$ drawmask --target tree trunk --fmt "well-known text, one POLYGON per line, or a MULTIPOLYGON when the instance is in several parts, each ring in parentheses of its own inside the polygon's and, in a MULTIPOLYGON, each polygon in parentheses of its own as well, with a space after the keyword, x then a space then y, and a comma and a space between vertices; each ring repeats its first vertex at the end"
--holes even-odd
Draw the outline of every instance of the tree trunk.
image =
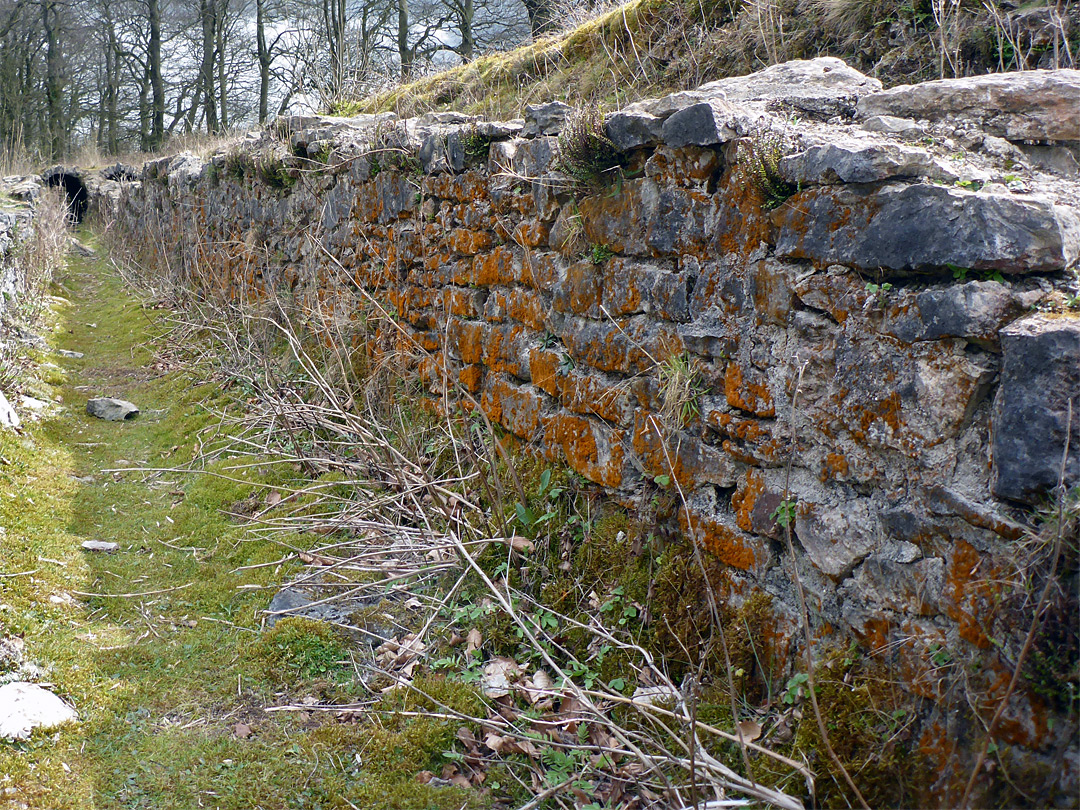
POLYGON ((215 59, 216 0, 200 0, 200 19, 202 27, 202 53, 200 73, 200 84, 207 132, 216 134, 219 130, 214 69, 215 59))
POLYGON ((555 12, 553 0, 523 0, 529 18, 531 31, 535 38, 553 29, 555 25, 555 12))
POLYGON ((121 53, 116 34, 116 28, 111 6, 105 6, 105 23, 106 29, 104 33, 105 67, 105 95, 101 128, 104 133, 103 142, 104 147, 109 154, 117 154, 119 145, 119 130, 118 99, 120 91, 120 69, 121 53))
POLYGON ((45 89, 47 116, 47 147, 52 158, 57 159, 63 154, 65 143, 65 132, 63 116, 63 76, 59 24, 56 5, 52 0, 42 0, 42 21, 46 44, 46 78, 45 89))
POLYGON ((215 53, 217 64, 217 80, 219 103, 219 111, 220 127, 222 131, 227 130, 229 123, 227 104, 226 48, 225 33, 226 23, 225 18, 227 10, 227 0, 217 0, 216 30, 215 45, 215 53))
POLYGON ((259 69, 259 89, 258 120, 260 124, 265 123, 268 117, 268 102, 270 78, 270 71, 272 60, 267 44, 265 26, 265 0, 256 0, 256 24, 257 58, 259 69))
POLYGON ((462 0, 460 27, 461 43, 459 49, 459 54, 464 61, 471 61, 474 55, 475 43, 473 28, 474 16, 475 16, 473 0, 462 0))
POLYGON ((408 0, 397 0, 398 19, 397 34, 397 45, 401 68, 401 76, 404 80, 410 76, 413 66, 413 54, 409 46, 409 17, 408 0))
POLYGON ((148 69, 150 89, 152 93, 151 114, 148 143, 151 150, 160 146, 164 138, 165 93, 161 62, 161 48, 162 40, 161 29, 160 0, 147 0, 149 16, 148 69))

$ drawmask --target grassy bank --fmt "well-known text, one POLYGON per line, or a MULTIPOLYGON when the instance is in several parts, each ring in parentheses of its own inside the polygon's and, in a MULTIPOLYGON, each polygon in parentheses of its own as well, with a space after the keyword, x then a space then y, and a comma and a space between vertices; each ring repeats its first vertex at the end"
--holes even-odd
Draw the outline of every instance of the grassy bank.
POLYGON ((899 0, 757 0, 630 0, 571 30, 551 35, 509 51, 486 54, 466 64, 401 84, 371 98, 341 98, 332 111, 341 114, 394 111, 406 117, 430 111, 456 110, 493 119, 508 119, 522 115, 526 105, 557 99, 573 105, 612 109, 636 100, 697 86, 707 81, 750 73, 779 62, 833 55, 888 85, 954 76, 1043 67, 1075 67, 1080 48, 1080 11, 1067 5, 1032 3, 1020 9, 995 3, 962 2, 953 4, 899 0))

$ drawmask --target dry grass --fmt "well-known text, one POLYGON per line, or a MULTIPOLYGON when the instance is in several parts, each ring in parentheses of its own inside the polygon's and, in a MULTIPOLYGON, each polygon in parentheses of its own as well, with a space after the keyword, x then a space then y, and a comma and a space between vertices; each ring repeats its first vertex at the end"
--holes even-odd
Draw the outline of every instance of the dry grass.
POLYGON ((1032 24, 1029 10, 1008 10, 999 3, 976 4, 934 0, 940 23, 935 25, 934 15, 897 0, 755 0, 636 0, 604 11, 571 30, 553 34, 509 52, 484 55, 470 63, 362 98, 340 100, 332 106, 337 113, 393 111, 403 116, 452 109, 491 118, 520 117, 526 105, 558 98, 572 105, 612 109, 641 98, 692 87, 726 76, 745 74, 777 62, 827 55, 837 56, 887 84, 985 72, 1015 66, 1074 66, 1076 33, 1080 28, 1080 10, 1068 6, 1064 12, 1047 7, 1046 20, 1032 24))

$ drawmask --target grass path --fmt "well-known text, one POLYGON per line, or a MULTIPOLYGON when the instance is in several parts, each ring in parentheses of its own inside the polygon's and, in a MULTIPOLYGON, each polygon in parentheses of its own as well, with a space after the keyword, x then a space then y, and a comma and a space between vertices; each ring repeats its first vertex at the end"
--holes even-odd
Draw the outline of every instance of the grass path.
POLYGON ((290 569, 274 564, 238 572, 236 568, 274 562, 287 552, 278 544, 254 538, 224 512, 248 498, 262 502, 274 472, 261 471, 259 482, 219 461, 208 470, 241 479, 171 473, 111 472, 129 467, 164 468, 188 464, 218 423, 209 408, 224 404, 219 388, 156 361, 164 330, 101 260, 72 258, 58 292, 69 302, 57 308, 52 348, 85 352, 84 359, 45 356, 43 393, 61 401, 39 422, 26 425, 23 435, 0 432, 0 636, 23 636, 26 666, 41 668, 37 677, 78 708, 80 723, 18 743, 0 741, 0 808, 92 808, 463 807, 469 799, 458 790, 416 784, 415 772, 436 765, 441 751, 451 746, 455 729, 434 721, 341 723, 305 713, 265 713, 264 707, 344 687, 299 678, 279 667, 258 632, 259 613, 290 569), (133 421, 112 424, 85 415, 87 397, 114 395, 138 403, 142 414, 133 421), (88 539, 119 542, 117 554, 88 553, 79 544, 88 539))

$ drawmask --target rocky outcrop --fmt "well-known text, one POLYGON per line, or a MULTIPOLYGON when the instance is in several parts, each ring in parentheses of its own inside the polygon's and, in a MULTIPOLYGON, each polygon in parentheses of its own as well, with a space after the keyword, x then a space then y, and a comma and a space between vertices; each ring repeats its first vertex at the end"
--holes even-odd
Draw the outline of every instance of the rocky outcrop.
MULTIPOLYGON (((1080 246, 1077 181, 1029 161, 1009 137, 1055 142, 1068 135, 1070 72, 986 79, 977 117, 961 85, 934 83, 934 108, 919 109, 833 59, 796 63, 631 105, 606 120, 617 158, 595 184, 573 182, 560 168, 558 136, 569 112, 556 104, 533 107, 525 122, 479 122, 458 117, 296 118, 276 125, 283 143, 261 132, 206 162, 191 156, 164 158, 144 166, 139 183, 124 185, 115 209, 118 225, 150 263, 163 245, 188 284, 290 296, 315 314, 362 309, 354 282, 380 298, 397 319, 385 340, 409 353, 431 391, 462 390, 498 425, 624 503, 642 503, 667 479, 685 495, 672 519, 722 566, 731 593, 766 592, 780 615, 798 615, 788 565, 797 564, 813 594, 815 628, 823 638, 854 640, 891 662, 914 691, 933 667, 930 650, 971 650, 990 682, 1011 672, 1012 630, 995 639, 1011 651, 998 659, 984 627, 994 620, 981 578, 1004 569, 1027 516, 1017 506, 1047 496, 1055 454, 1060 469, 1066 402, 1076 394, 1076 267, 1080 246), (686 420, 666 417, 663 367, 676 361, 693 370, 694 392, 686 420), (789 510, 798 559, 780 553, 779 507, 789 510), (269 154, 282 168, 271 177, 247 167, 269 154), (1044 95, 1024 108, 1009 82, 1044 95)), ((1047 707, 1032 693, 1019 700, 1011 745, 1045 753, 1068 731, 1046 732, 1047 707)), ((1080 461, 1069 460, 1067 484, 1080 480, 1080 461)), ((947 713, 949 698, 923 689, 947 713)))

